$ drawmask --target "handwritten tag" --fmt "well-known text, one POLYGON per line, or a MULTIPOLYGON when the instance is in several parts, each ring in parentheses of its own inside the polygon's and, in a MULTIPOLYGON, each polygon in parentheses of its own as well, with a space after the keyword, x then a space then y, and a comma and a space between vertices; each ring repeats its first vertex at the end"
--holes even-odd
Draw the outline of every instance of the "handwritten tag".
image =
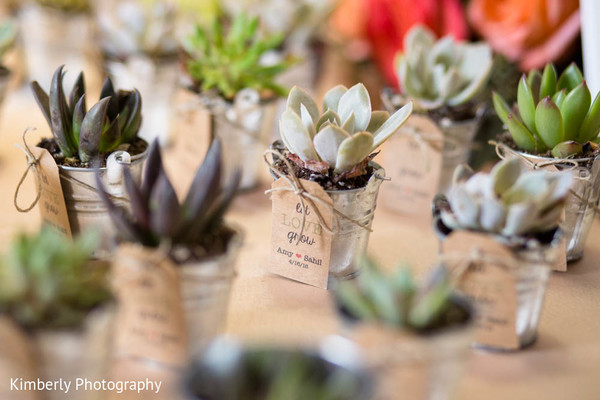
MULTIPOLYGON (((272 192, 272 232, 270 262, 269 271, 282 276, 314 286, 326 289, 329 275, 329 264, 331 252, 332 235, 324 230, 317 216, 316 210, 305 199, 303 208, 298 196, 292 191, 281 190, 272 192), (303 231, 298 242, 304 213, 305 223, 303 231)), ((326 204, 314 201, 314 204, 327 226, 331 228, 333 221, 333 212, 331 208, 332 200, 318 183, 300 179, 305 190, 313 196, 323 200, 326 204)), ((285 179, 280 178, 272 184, 272 189, 289 188, 289 184, 285 179)))
POLYGON ((64 196, 62 189, 58 167, 52 155, 45 149, 38 147, 33 147, 31 150, 35 158, 39 160, 37 167, 40 177, 42 190, 39 202, 40 215, 43 223, 48 224, 57 229, 69 237, 72 235, 64 196))
POLYGON ((396 135, 390 139, 382 152, 383 164, 390 173, 391 181, 380 189, 382 202, 386 207, 398 212, 431 218, 431 204, 433 199, 438 192, 442 166, 442 154, 440 150, 443 148, 444 136, 437 124, 428 117, 413 114, 396 135), (421 135, 422 141, 417 139, 417 135, 421 135))
POLYGON ((130 244, 119 246, 113 265, 113 286, 119 303, 115 336, 117 353, 137 357, 148 358, 165 364, 178 366, 186 360, 187 337, 181 299, 178 271, 172 261, 157 251, 130 244))
POLYGON ((456 255, 458 261, 449 263, 449 267, 454 269, 463 267, 466 260, 476 249, 482 256, 481 261, 476 261, 469 265, 459 280, 458 287, 464 294, 472 300, 479 310, 476 321, 475 342, 484 345, 506 349, 518 349, 520 344, 516 329, 517 298, 515 277, 506 266, 516 262, 514 255, 508 248, 486 235, 467 231, 453 231, 443 243, 443 254, 452 259, 456 255), (490 262, 496 259, 498 262, 490 262))

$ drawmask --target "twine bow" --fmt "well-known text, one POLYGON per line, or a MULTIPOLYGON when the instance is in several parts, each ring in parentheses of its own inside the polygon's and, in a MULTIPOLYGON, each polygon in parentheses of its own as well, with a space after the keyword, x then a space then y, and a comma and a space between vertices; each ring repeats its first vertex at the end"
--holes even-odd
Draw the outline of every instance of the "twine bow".
POLYGON ((282 191, 286 191, 294 193, 298 198, 303 209, 300 231, 296 245, 300 243, 304 230, 306 221, 306 208, 305 201, 309 204, 314 211, 321 226, 327 232, 332 235, 336 232, 334 227, 329 227, 315 203, 318 203, 328 208, 330 208, 334 216, 335 225, 339 226, 338 218, 342 218, 350 222, 367 231, 372 232, 371 228, 362 224, 356 220, 349 217, 338 210, 330 203, 306 191, 301 181, 293 172, 292 166, 286 158, 279 151, 271 149, 267 149, 264 154, 264 159, 268 166, 271 172, 275 174, 278 178, 282 178, 286 180, 289 186, 283 187, 273 188, 265 191, 265 194, 282 191), (288 175, 281 173, 278 169, 273 167, 273 163, 268 160, 267 155, 270 154, 282 160, 287 165, 288 175))
MULTIPOLYGON (((495 151, 498 157, 503 160, 505 159, 507 153, 515 155, 519 157, 528 165, 535 169, 541 169, 545 167, 569 164, 572 166, 566 171, 571 171, 579 166, 579 162, 575 160, 567 158, 556 158, 539 162, 536 162, 528 158, 522 154, 513 150, 508 146, 502 143, 491 140, 488 143, 495 146, 495 151)), ((600 208, 571 189, 570 190, 570 194, 591 208, 596 212, 600 213, 600 208)))
POLYGON ((23 145, 15 144, 15 146, 23 150, 27 158, 27 168, 18 182, 14 195, 13 201, 16 209, 20 212, 28 212, 35 207, 41 197, 42 187, 42 183, 39 170, 38 171, 39 158, 36 158, 32 152, 26 141, 26 135, 29 131, 37 129, 32 127, 27 127, 22 134, 23 145), (18 194, 22 185, 24 182, 29 172, 33 168, 35 178, 37 186, 37 193, 35 198, 29 206, 25 208, 20 207, 18 203, 18 194))

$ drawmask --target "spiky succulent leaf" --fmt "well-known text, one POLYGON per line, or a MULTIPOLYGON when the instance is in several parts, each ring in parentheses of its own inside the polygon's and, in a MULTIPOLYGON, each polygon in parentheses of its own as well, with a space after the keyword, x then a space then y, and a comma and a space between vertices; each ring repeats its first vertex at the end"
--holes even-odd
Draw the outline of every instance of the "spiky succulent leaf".
POLYGON ((600 130, 600 93, 598 93, 595 98, 588 113, 584 119, 581 126, 579 133, 576 139, 579 143, 584 143, 593 140, 598 137, 600 130))
POLYGON ((545 67, 543 72, 542 77, 539 95, 539 98, 542 99, 548 96, 552 96, 556 92, 557 86, 557 75, 555 67, 552 63, 548 63, 545 67))
POLYGON ((49 98, 49 106, 51 125, 53 136, 62 153, 66 157, 71 157, 75 154, 74 147, 74 142, 71 136, 70 118, 67 118, 68 108, 64 94, 62 84, 64 66, 60 66, 55 72, 52 79, 49 98))
POLYGON ((563 72, 560 77, 557 84, 558 89, 566 89, 567 91, 571 91, 580 84, 583 80, 583 76, 581 72, 575 63, 571 63, 563 72))
POLYGON ((32 81, 30 85, 32 89, 35 99, 47 122, 50 127, 52 125, 51 121, 49 103, 49 97, 47 93, 43 90, 37 81, 32 81))
POLYGON ((98 155, 101 141, 103 124, 106 117, 107 110, 110 97, 106 97, 95 104, 85 116, 82 123, 79 138, 79 157, 82 162, 89 162, 94 157, 98 155))

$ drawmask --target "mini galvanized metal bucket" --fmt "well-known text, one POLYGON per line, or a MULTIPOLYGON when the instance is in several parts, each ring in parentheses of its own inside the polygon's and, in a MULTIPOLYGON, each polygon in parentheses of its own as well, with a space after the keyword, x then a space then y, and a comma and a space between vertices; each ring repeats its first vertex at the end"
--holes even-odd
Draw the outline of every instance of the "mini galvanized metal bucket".
POLYGON ((203 350, 208 343, 224 331, 226 320, 231 288, 235 274, 235 263, 242 245, 243 236, 240 230, 235 230, 234 236, 230 240, 227 250, 224 254, 198 262, 190 262, 178 265, 182 305, 183 310, 187 325, 189 349, 190 354, 196 354, 203 350))
POLYGON ((43 330, 32 334, 32 341, 34 354, 37 358, 38 377, 45 381, 62 381, 71 383, 70 390, 66 393, 60 390, 50 390, 42 392, 42 399, 47 400, 81 400, 100 399, 103 395, 101 391, 81 387, 76 390, 75 386, 79 378, 93 382, 102 380, 105 376, 110 358, 110 353, 112 334, 114 327, 114 309, 112 305, 91 312, 84 322, 84 326, 76 329, 54 330, 43 330))
MULTIPOLYGON (((101 242, 94 253, 94 257, 103 258, 109 255, 116 244, 115 238, 116 232, 108 211, 100 199, 96 190, 95 175, 98 170, 90 168, 82 168, 59 165, 59 174, 72 234, 76 235, 89 229, 95 229, 102 232, 101 242)), ((113 176, 107 167, 100 169, 99 173, 107 192, 116 198, 122 198, 121 202, 116 201, 115 204, 120 205, 126 204, 126 194, 120 171, 116 171, 117 175, 113 176)), ((140 181, 148 152, 147 148, 143 153, 131 157, 129 167, 135 180, 140 181)), ((108 157, 114 156, 119 163, 119 151, 108 157)))
POLYGON ((378 323, 354 321, 346 319, 346 334, 362 347, 365 353, 367 369, 377 380, 376 400, 396 400, 403 397, 413 400, 448 400, 453 398, 467 361, 474 330, 474 312, 472 306, 463 297, 455 296, 451 300, 469 313, 469 319, 461 324, 425 334, 419 334, 400 329, 395 329, 378 323))
POLYGON ((255 188, 258 184, 260 167, 264 150, 271 136, 277 107, 277 98, 265 100, 261 99, 257 91, 249 89, 245 89, 237 94, 233 102, 229 102, 222 98, 205 95, 201 96, 201 101, 211 114, 211 137, 220 139, 223 146, 223 162, 224 176, 228 177, 237 169, 241 169, 242 174, 239 189, 243 191, 255 188))
POLYGON ((366 251, 370 234, 370 230, 360 227, 349 219, 353 220, 365 227, 370 228, 374 217, 379 189, 385 177, 385 170, 376 163, 370 162, 374 169, 373 173, 366 186, 358 189, 326 191, 333 201, 333 207, 348 218, 338 218, 334 224, 335 232, 332 239, 329 273, 329 280, 331 284, 340 279, 353 279, 359 272, 357 261, 366 251))

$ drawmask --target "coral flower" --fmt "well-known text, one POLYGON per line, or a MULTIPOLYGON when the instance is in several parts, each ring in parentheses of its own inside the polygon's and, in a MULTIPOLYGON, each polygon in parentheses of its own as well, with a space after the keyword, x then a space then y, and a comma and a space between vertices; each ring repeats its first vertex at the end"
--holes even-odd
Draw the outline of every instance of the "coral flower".
POLYGON ((487 40, 495 51, 503 54, 512 61, 518 62, 523 71, 535 68, 542 68, 547 62, 559 60, 568 53, 573 42, 579 34, 580 29, 579 6, 578 0, 471 0, 468 11, 468 16, 473 28, 487 40))

